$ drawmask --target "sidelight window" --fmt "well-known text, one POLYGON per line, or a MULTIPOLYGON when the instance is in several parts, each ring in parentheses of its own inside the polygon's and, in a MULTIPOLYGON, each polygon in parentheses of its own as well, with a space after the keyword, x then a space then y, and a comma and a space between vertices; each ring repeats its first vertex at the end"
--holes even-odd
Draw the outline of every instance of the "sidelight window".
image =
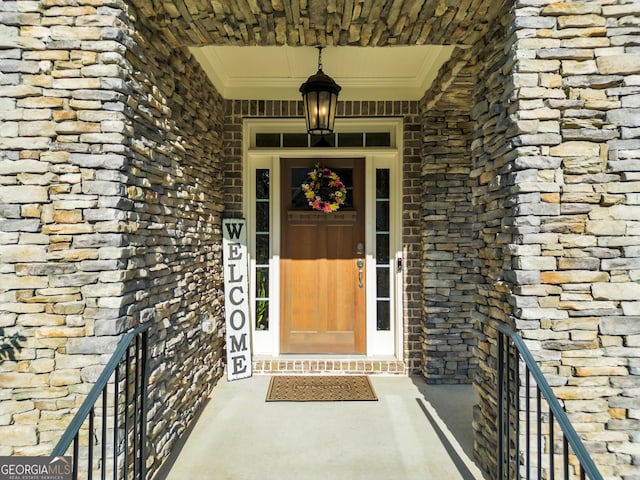
POLYGON ((258 330, 269 330, 269 273, 270 243, 270 178, 268 169, 257 169, 255 172, 256 192, 255 209, 255 247, 255 284, 256 288, 255 297, 255 328, 258 330))
POLYGON ((390 330, 391 306, 391 283, 390 240, 390 170, 386 168, 376 170, 375 236, 376 258, 376 296, 377 330, 382 331, 390 330))

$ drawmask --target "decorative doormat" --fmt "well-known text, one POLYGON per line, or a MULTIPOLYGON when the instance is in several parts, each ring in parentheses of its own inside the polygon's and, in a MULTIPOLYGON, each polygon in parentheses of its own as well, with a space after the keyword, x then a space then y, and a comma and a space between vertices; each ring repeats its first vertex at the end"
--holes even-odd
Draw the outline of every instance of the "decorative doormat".
POLYGON ((336 376, 315 375, 311 376, 276 376, 272 377, 267 394, 266 401, 377 401, 378 399, 367 376, 354 375, 336 376))

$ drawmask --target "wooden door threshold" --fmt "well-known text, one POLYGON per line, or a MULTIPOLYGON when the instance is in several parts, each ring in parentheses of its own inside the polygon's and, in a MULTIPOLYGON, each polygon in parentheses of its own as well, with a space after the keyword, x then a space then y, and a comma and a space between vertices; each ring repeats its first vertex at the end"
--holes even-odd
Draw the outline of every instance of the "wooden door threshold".
POLYGON ((259 357, 253 359, 253 371, 255 375, 297 374, 301 375, 318 374, 334 375, 347 374, 382 375, 408 375, 408 370, 405 362, 397 359, 383 358, 379 359, 356 355, 303 355, 297 354, 278 357, 259 357))

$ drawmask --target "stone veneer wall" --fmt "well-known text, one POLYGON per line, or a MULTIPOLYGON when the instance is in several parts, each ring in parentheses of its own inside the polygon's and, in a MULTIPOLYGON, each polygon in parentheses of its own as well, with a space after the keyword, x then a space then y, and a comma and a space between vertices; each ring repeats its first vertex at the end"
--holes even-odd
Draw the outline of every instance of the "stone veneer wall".
POLYGON ((185 49, 171 48, 154 32, 136 24, 130 35, 134 45, 127 54, 133 72, 127 112, 132 128, 129 138, 128 199, 131 203, 128 270, 126 296, 131 302, 126 312, 135 321, 152 321, 149 400, 150 471, 160 466, 204 404, 224 370, 224 305, 222 259, 223 164, 222 159, 224 103, 197 62, 185 49), (213 331, 207 334, 201 330, 204 320, 212 322, 213 331))
MULTIPOLYGON (((403 247, 405 256, 403 265, 404 277, 404 358, 409 372, 420 372, 422 360, 421 349, 421 276, 420 237, 421 233, 420 222, 421 182, 419 174, 422 139, 418 103, 405 101, 338 101, 337 117, 368 117, 385 116, 404 117, 403 192, 403 247)), ((242 123, 244 118, 277 118, 296 117, 303 118, 303 105, 300 101, 227 100, 226 105, 224 150, 225 160, 225 215, 242 216, 242 123)))
POLYGON ((48 455, 114 348, 120 332, 141 322, 151 322, 150 469, 156 468, 221 374, 221 309, 220 214, 222 210, 221 163, 223 103, 194 60, 181 50, 171 49, 158 37, 137 23, 121 2, 81 3, 63 7, 56 2, 3 2, 0 8, 0 179, 0 326, 3 335, 0 370, 0 455, 48 455), (217 329, 213 336, 202 335, 199 322, 207 314, 217 329))
POLYGON ((514 272, 519 281, 513 287, 513 302, 516 325, 539 361, 604 476, 608 478, 637 478, 640 474, 638 459, 640 408, 637 397, 640 380, 640 158, 640 3, 623 1, 554 3, 522 0, 516 4, 514 28, 511 40, 518 57, 513 70, 514 93, 512 107, 517 124, 509 133, 514 145, 512 198, 515 232, 511 253, 514 272))
POLYGON ((638 426, 638 386, 639 267, 640 120, 640 56, 637 46, 640 10, 637 3, 613 2, 555 2, 524 0, 516 2, 510 14, 499 15, 504 24, 487 37, 486 45, 477 45, 478 70, 472 119, 477 123, 472 148, 473 160, 474 241, 478 246, 477 272, 481 275, 474 314, 480 333, 477 352, 479 365, 474 382, 481 398, 476 413, 475 453, 483 468, 495 473, 495 333, 492 322, 510 324, 524 337, 603 474, 609 478, 635 478, 640 472, 637 462, 638 426))
POLYGON ((424 143, 422 165, 423 203, 422 209, 423 287, 423 373, 428 383, 470 383, 476 363, 475 353, 476 337, 471 313, 474 309, 477 278, 474 272, 477 251, 472 239, 473 216, 472 193, 474 183, 470 175, 472 167, 470 151, 474 125, 470 117, 470 107, 473 103, 474 65, 466 56, 467 51, 457 51, 434 83, 433 87, 422 101, 423 111, 422 115, 424 143))
POLYGON ((496 332, 491 323, 498 322, 513 326, 513 309, 508 284, 518 284, 520 277, 514 278, 508 246, 513 242, 513 220, 510 205, 509 186, 514 184, 515 180, 511 175, 512 146, 506 133, 512 124, 508 103, 513 87, 509 79, 509 69, 510 51, 506 48, 508 27, 514 20, 512 15, 506 10, 482 44, 478 44, 472 56, 479 60, 474 77, 478 79, 473 94, 475 99, 470 114, 475 123, 474 137, 471 149, 473 164, 471 176, 475 184, 472 191, 473 211, 473 244, 478 251, 474 267, 478 278, 475 309, 472 313, 478 337, 475 352, 478 365, 472 381, 480 399, 474 410, 474 451, 476 459, 484 470, 496 477, 498 443, 496 425, 497 386, 496 363, 496 332))
POLYGON ((492 321, 510 324, 511 314, 510 298, 503 286, 511 271, 509 256, 505 257, 505 246, 511 242, 511 213, 509 209, 507 186, 510 171, 509 156, 511 146, 505 133, 511 123, 508 106, 508 99, 512 89, 509 79, 509 50, 505 47, 508 29, 514 18, 509 12, 509 1, 506 6, 495 6, 501 10, 487 35, 472 50, 466 53, 466 58, 475 59, 476 63, 458 69, 465 73, 470 69, 475 82, 472 92, 473 100, 470 104, 469 115, 474 124, 470 154, 472 162, 470 171, 472 210, 469 220, 472 226, 472 247, 475 251, 473 270, 476 282, 475 305, 471 312, 471 318, 475 325, 476 345, 472 347, 477 367, 473 373, 473 383, 478 396, 478 403, 474 408, 474 449, 475 459, 484 470, 495 477, 496 470, 498 443, 496 428, 496 387, 495 332, 491 325, 492 321))
POLYGON ((496 410, 495 333, 492 322, 512 324, 511 296, 505 282, 511 281, 511 264, 507 246, 512 240, 512 224, 509 195, 511 144, 505 133, 511 123, 508 99, 513 89, 508 77, 509 50, 504 47, 512 17, 507 6, 493 5, 500 11, 491 31, 471 49, 457 49, 421 102, 424 143, 421 175, 423 184, 422 231, 423 269, 423 374, 429 383, 473 383, 479 397, 474 414, 474 450, 476 459, 483 469, 495 476, 497 441, 495 426, 496 410))

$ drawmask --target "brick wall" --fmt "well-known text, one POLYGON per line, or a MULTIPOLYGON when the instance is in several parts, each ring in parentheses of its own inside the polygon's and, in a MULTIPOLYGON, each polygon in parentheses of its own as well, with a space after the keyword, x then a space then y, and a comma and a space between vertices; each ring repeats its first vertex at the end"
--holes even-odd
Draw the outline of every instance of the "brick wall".
MULTIPOLYGON (((337 117, 368 117, 385 116, 404 117, 403 137, 404 147, 403 164, 403 233, 402 238, 404 254, 404 314, 405 329, 404 336, 405 360, 410 371, 416 372, 420 370, 421 360, 421 288, 420 221, 421 181, 419 177, 422 139, 418 102, 355 101, 338 101, 337 117)), ((225 168, 225 215, 242 216, 242 122, 244 118, 270 118, 303 117, 303 106, 301 101, 285 101, 227 100, 226 106, 224 148, 225 168)))

